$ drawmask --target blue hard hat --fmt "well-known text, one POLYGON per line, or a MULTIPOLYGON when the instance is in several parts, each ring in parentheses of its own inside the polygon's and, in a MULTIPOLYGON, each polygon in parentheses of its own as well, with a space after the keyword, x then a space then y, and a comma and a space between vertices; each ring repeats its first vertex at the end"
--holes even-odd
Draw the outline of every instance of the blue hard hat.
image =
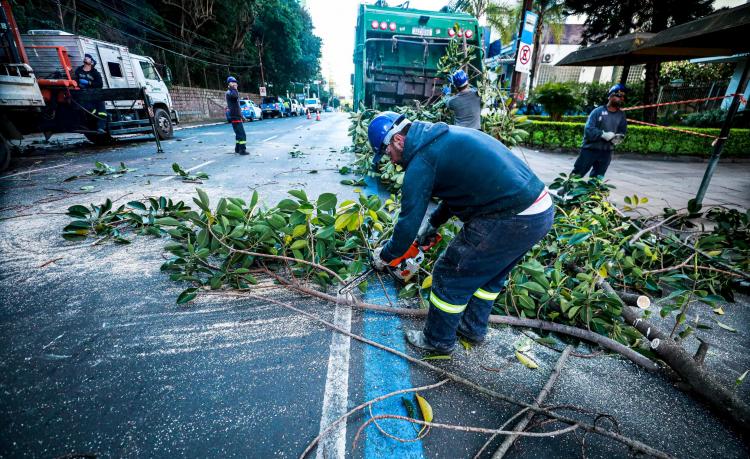
POLYGON ((368 127, 368 139, 372 149, 375 154, 373 160, 373 165, 376 166, 382 157, 384 152, 384 141, 388 133, 395 125, 400 123, 406 116, 390 111, 386 111, 379 114, 371 121, 368 127))
POLYGON ((97 65, 97 61, 94 58, 90 53, 86 53, 85 55, 84 53, 84 61, 86 57, 87 58, 91 59, 92 63, 92 66, 96 66, 97 65))
POLYGON ((627 90, 626 86, 620 83, 614 85, 609 89, 607 97, 609 97, 613 94, 619 92, 627 92, 627 90))
POLYGON ((452 83, 455 87, 460 88, 468 84, 468 80, 469 80, 468 76, 464 70, 459 69, 452 75, 451 80, 452 83))
POLYGON ((237 81, 235 77, 231 76, 229 76, 226 81, 227 84, 232 83, 237 83, 237 81))

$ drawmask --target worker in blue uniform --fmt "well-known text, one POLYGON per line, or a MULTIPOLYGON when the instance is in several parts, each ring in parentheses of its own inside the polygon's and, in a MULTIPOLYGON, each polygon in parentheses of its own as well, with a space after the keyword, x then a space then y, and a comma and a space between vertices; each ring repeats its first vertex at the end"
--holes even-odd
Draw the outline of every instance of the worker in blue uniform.
POLYGON ((446 106, 454 112, 454 124, 458 126, 481 129, 481 99, 476 89, 470 86, 468 76, 464 70, 460 69, 453 73, 450 79, 451 83, 456 89, 457 93, 453 96, 446 99, 446 106))
POLYGON ((412 122, 395 112, 384 112, 375 117, 368 127, 368 138, 375 155, 373 164, 378 164, 383 154, 387 154, 392 162, 405 168, 400 213, 390 240, 373 252, 373 267, 383 270, 388 263, 404 254, 415 239, 423 246, 435 237, 440 226, 454 216, 463 221, 463 227, 436 262, 432 273, 433 279, 428 316, 423 330, 407 330, 407 342, 420 349, 440 353, 450 353, 455 348, 457 334, 473 344, 481 344, 487 332, 489 315, 510 271, 532 247, 546 235, 552 225, 554 213, 551 197, 540 179, 504 145, 494 138, 475 129, 448 125, 444 123, 412 122), (426 221, 422 221, 432 196, 442 201, 426 221))
MULTIPOLYGON (((100 73, 96 68, 97 62, 91 54, 86 53, 83 60, 83 64, 75 69, 74 74, 79 87, 83 90, 92 89, 99 89, 103 87, 103 81, 100 73)), ((90 113, 89 120, 92 116, 96 119, 97 133, 101 134, 105 134, 107 115, 105 104, 103 100, 98 100, 94 101, 87 101, 82 103, 83 109, 90 113)))
POLYGON ((605 174, 611 162, 613 148, 624 140, 627 128, 627 120, 625 114, 621 109, 624 103, 627 89, 623 84, 615 84, 608 92, 608 102, 606 106, 600 106, 594 109, 590 114, 584 129, 584 136, 579 155, 575 162, 572 174, 584 177, 590 170, 590 176, 602 178, 605 174))
POLYGON ((243 119, 239 103, 240 96, 238 90, 238 83, 235 77, 229 76, 227 79, 228 90, 226 92, 226 101, 229 112, 229 117, 235 136, 235 153, 239 153, 241 155, 247 155, 248 153, 246 149, 246 135, 243 124, 243 119))

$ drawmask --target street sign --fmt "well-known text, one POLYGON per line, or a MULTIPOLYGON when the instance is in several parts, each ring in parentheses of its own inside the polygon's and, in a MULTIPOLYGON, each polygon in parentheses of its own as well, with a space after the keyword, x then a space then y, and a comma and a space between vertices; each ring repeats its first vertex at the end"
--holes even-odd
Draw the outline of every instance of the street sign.
POLYGON ((522 43, 520 46, 515 67, 515 71, 529 74, 531 66, 531 61, 533 54, 533 45, 522 43))
POLYGON ((515 67, 515 71, 528 74, 530 71, 533 52, 533 47, 534 35, 538 18, 537 14, 531 11, 526 11, 524 17, 524 23, 518 48, 515 67))
POLYGON ((259 94, 261 97, 265 97, 267 95, 266 91, 266 87, 264 86, 260 86, 259 89, 259 94))

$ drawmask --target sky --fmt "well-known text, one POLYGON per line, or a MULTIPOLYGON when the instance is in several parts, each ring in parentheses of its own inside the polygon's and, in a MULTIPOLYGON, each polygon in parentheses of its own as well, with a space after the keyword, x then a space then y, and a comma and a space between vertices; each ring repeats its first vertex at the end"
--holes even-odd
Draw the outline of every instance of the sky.
MULTIPOLYGON (((322 39, 322 49, 321 70, 324 77, 333 79, 336 86, 335 90, 337 94, 351 97, 350 75, 354 72, 353 56, 355 28, 359 4, 364 2, 360 0, 306 0, 305 3, 312 18, 314 29, 314 33, 322 39)), ((436 11, 448 4, 450 0, 410 0, 410 8, 436 11)), ((391 0, 388 4, 395 5, 400 4, 402 0, 391 0)), ((374 1, 367 1, 363 3, 374 3, 374 1)))

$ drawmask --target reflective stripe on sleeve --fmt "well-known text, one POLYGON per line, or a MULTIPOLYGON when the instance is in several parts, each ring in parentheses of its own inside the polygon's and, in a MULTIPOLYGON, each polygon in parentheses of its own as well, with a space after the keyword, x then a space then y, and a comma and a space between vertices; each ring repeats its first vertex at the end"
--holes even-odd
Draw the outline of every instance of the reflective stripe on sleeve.
POLYGON ((456 305, 448 303, 440 299, 436 296, 434 292, 430 292, 430 302, 437 308, 447 313, 453 314, 457 314, 463 312, 467 305, 467 304, 460 305, 456 305))
POLYGON ((480 288, 474 294, 474 296, 480 299, 485 300, 493 301, 499 296, 500 292, 495 293, 484 290, 480 288))

